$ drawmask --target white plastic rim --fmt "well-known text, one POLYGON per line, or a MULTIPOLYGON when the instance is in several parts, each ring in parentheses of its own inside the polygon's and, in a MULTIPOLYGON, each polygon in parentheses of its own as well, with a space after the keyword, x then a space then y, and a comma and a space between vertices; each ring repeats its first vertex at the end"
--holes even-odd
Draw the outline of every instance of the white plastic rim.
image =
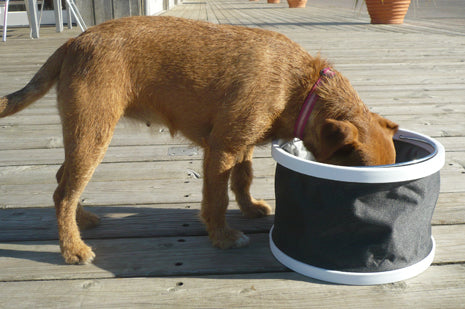
POLYGON ((296 172, 314 177, 338 181, 362 183, 390 183, 415 180, 429 176, 437 172, 443 167, 445 160, 445 149, 438 141, 430 137, 408 130, 398 130, 394 137, 395 140, 403 140, 421 147, 431 153, 423 159, 396 164, 380 166, 370 166, 352 167, 332 165, 306 160, 295 156, 285 151, 280 147, 288 141, 278 140, 272 142, 272 157, 281 165, 296 172))
POLYGON ((269 241, 271 250, 276 259, 282 264, 292 270, 305 276, 324 281, 338 284, 353 285, 374 285, 392 283, 408 279, 416 276, 425 271, 433 262, 435 251, 435 241, 433 237, 431 237, 432 245, 432 251, 422 260, 413 265, 403 268, 395 270, 380 272, 361 273, 357 272, 348 272, 324 269, 303 263, 287 255, 278 248, 273 242, 272 235, 273 227, 272 227, 269 234, 269 241))

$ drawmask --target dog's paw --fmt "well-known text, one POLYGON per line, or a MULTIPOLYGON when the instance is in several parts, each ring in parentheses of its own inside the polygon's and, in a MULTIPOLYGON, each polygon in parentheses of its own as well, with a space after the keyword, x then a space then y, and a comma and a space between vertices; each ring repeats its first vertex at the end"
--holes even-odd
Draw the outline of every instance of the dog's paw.
POLYGON ((223 249, 238 248, 248 246, 251 240, 245 234, 240 231, 229 228, 222 228, 224 229, 219 229, 209 233, 210 238, 212 242, 213 246, 223 249))
POLYGON ((81 244, 70 247, 62 247, 62 254, 64 259, 67 264, 82 264, 82 265, 91 263, 95 257, 95 255, 91 248, 82 242, 81 244))
POLYGON ((237 248, 244 247, 248 246, 250 242, 250 238, 241 232, 241 236, 237 239, 236 238, 235 244, 233 248, 237 248))
POLYGON ((243 214, 245 216, 248 218, 258 218, 266 216, 270 214, 271 212, 271 208, 266 202, 262 200, 258 200, 258 201, 253 199, 251 204, 245 205, 241 205, 240 207, 243 214))

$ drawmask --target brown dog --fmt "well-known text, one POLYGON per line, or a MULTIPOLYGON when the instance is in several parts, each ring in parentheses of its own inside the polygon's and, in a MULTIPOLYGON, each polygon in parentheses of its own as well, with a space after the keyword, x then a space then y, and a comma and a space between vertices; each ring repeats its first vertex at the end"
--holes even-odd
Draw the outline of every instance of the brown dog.
POLYGON ((240 247, 248 244, 248 238, 239 231, 231 229, 224 220, 228 202, 228 182, 231 177, 231 186, 243 214, 248 217, 261 217, 270 213, 270 208, 265 202, 256 200, 248 193, 252 178, 251 159, 254 145, 276 138, 291 139, 295 136, 294 127, 304 101, 318 79, 318 86, 313 90, 318 99, 300 135, 306 147, 311 150, 318 161, 346 165, 374 165, 394 163, 395 155, 392 139, 397 125, 375 114, 370 113, 347 80, 333 69, 330 76, 320 76, 320 71, 329 65, 326 61, 310 55, 297 44, 280 34, 264 30, 208 23, 169 17, 132 17, 107 22, 94 27, 59 48, 24 88, 0 99, 0 118, 20 111, 41 97, 56 83, 58 107, 63 127, 65 160, 57 174, 58 186, 54 195, 61 251, 67 263, 90 263, 95 255, 81 239, 78 227, 85 228, 98 224, 98 217, 86 211, 78 204, 79 198, 108 147, 116 124, 121 117, 125 116, 147 122, 159 121, 168 127, 173 136, 178 130, 195 143, 204 147, 204 182, 201 215, 213 244, 221 248, 240 247))

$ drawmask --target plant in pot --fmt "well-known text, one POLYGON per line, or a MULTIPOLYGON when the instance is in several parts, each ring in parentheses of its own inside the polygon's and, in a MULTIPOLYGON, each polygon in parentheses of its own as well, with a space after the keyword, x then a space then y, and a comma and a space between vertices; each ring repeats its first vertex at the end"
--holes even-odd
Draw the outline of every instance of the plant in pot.
MULTIPOLYGON (((372 24, 402 24, 411 2, 411 0, 362 0, 366 4, 368 12, 370 16, 372 24)), ((359 0, 355 0, 355 8, 361 1, 359 0)))
POLYGON ((307 0, 287 0, 290 9, 291 8, 304 8, 306 6, 307 0))
MULTIPOLYGON (((307 0, 287 0, 290 9, 291 8, 303 8, 306 6, 307 0)), ((268 3, 272 3, 275 4, 280 3, 280 0, 267 0, 268 3)))

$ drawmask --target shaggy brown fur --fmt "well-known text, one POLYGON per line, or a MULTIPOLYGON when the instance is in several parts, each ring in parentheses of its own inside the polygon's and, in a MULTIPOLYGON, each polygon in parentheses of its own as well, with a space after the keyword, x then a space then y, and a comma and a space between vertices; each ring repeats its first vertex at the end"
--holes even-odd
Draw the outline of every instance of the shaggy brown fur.
MULTIPOLYGON (((94 252, 81 240, 79 228, 94 227, 99 221, 97 216, 82 209, 78 202, 81 194, 107 149, 117 122, 123 116, 147 122, 159 121, 167 126, 173 135, 178 131, 195 143, 204 147, 204 182, 201 215, 213 244, 221 248, 240 247, 248 244, 248 238, 239 231, 231 229, 224 220, 228 201, 228 180, 244 215, 248 217, 261 217, 270 213, 270 208, 265 202, 255 200, 249 193, 252 177, 251 159, 254 146, 274 138, 292 139, 295 123, 301 107, 312 86, 318 78, 320 70, 329 64, 324 60, 310 55, 297 44, 280 34, 264 30, 208 23, 169 17, 132 17, 107 22, 94 27, 60 47, 22 90, 0 98, 0 118, 20 111, 41 97, 56 83, 58 107, 62 122, 66 159, 57 174, 58 186, 54 195, 61 249, 66 263, 89 263, 94 257, 94 252)), ((317 91, 320 97, 303 135, 304 144, 312 151, 318 161, 348 165, 372 165, 394 163, 395 155, 392 138, 397 126, 389 121, 369 112, 347 80, 337 71, 334 77, 323 82, 317 91)))

